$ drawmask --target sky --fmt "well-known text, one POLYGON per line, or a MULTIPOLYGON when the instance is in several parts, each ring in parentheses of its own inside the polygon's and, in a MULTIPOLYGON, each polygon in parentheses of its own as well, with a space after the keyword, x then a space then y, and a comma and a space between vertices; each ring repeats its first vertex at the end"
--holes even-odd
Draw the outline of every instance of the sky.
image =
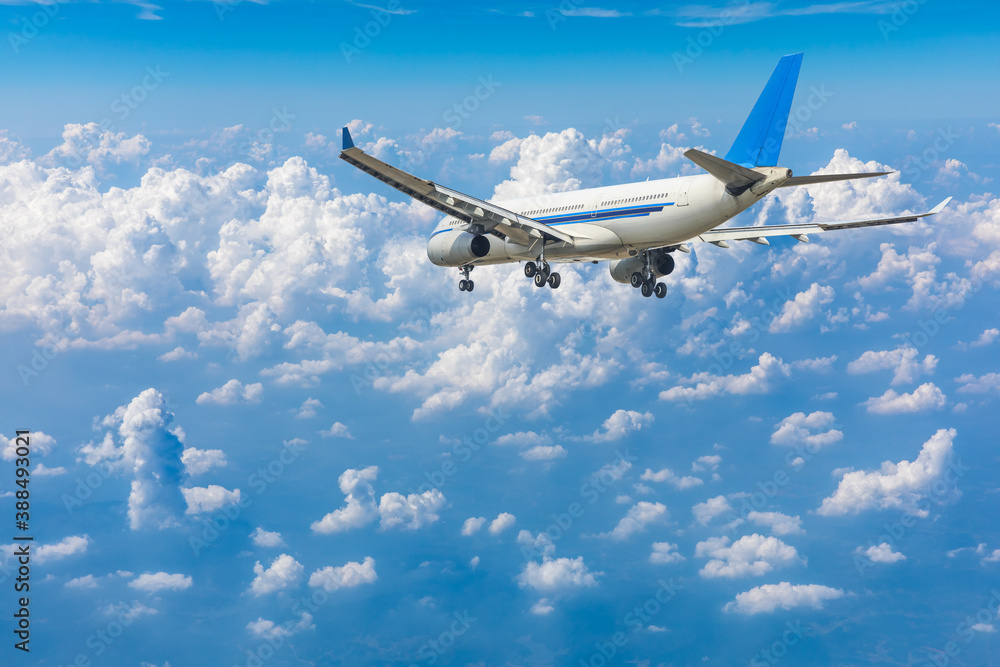
POLYGON ((1000 393, 1000 235, 997 7, 986 2, 815 2, 490 4, 203 1, 0 3, 0 369, 0 515, 14 534, 31 534, 30 655, 14 648, 17 562, 11 541, 0 557, 3 664, 61 665, 827 665, 831 664, 982 665, 997 663, 1000 601, 996 411, 1000 393), (504 198, 699 173, 682 155, 690 147, 724 155, 780 56, 805 52, 780 163, 797 174, 892 170, 888 177, 782 189, 728 223, 738 226, 860 219, 925 211, 951 195, 944 212, 916 223, 721 248, 699 243, 678 259, 666 299, 648 299, 611 279, 606 264, 564 268, 559 290, 536 290, 517 265, 478 268, 475 293, 459 292, 457 272, 430 265, 424 245, 439 215, 338 160, 341 127, 348 124, 358 146, 392 164, 476 197, 504 198), (29 529, 15 527, 18 429, 31 431, 29 529))

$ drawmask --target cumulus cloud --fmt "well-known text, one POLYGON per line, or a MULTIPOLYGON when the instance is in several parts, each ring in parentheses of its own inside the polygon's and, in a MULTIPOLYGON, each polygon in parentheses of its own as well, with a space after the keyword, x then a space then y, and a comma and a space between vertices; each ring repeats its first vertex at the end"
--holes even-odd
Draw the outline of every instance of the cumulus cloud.
POLYGON ((520 432, 521 431, 502 435, 495 440, 495 444, 502 446, 533 447, 548 445, 552 442, 549 436, 532 431, 520 432))
POLYGON ((317 399, 310 398, 306 399, 297 411, 296 417, 300 419, 305 419, 315 417, 317 413, 317 409, 323 407, 322 402, 317 399))
POLYGON ((1000 373, 988 373, 978 377, 972 374, 963 374, 955 380, 962 385, 956 391, 963 393, 979 394, 996 392, 1000 394, 1000 373))
POLYGON ((659 483, 666 482, 678 490, 684 490, 695 487, 700 486, 704 483, 702 479, 691 476, 678 476, 668 468, 664 468, 659 471, 655 472, 648 468, 639 478, 644 481, 650 481, 659 483))
POLYGON ((721 455, 706 455, 697 458, 692 464, 692 472, 713 471, 717 470, 722 460, 721 455))
POLYGON ((463 536, 469 536, 478 532, 485 523, 487 519, 484 517, 470 517, 463 522, 463 527, 461 532, 463 536))
POLYGON ((791 516, 778 512, 766 512, 752 511, 747 514, 747 519, 756 524, 769 527, 772 533, 779 536, 805 534, 805 532, 801 525, 802 522, 800 516, 791 516))
POLYGON ((539 445, 518 453, 522 458, 528 461, 549 461, 566 457, 568 453, 566 449, 560 445, 549 446, 543 445, 539 445))
POLYGON ((648 525, 661 522, 669 519, 669 512, 664 504, 645 501, 641 501, 632 506, 611 532, 601 534, 600 537, 609 537, 616 540, 623 540, 644 531, 648 525))
POLYGON ((636 411, 619 409, 603 422, 602 426, 586 439, 595 442, 608 442, 622 439, 630 433, 647 428, 653 423, 654 417, 650 412, 640 413, 636 411))
POLYGON ((34 549, 33 558, 36 563, 41 564, 62 559, 73 555, 82 554, 86 552, 90 543, 90 537, 86 535, 69 536, 59 542, 52 544, 43 544, 37 545, 34 549))
POLYGON ((329 566, 319 569, 312 573, 309 579, 309 586, 322 588, 327 592, 332 592, 341 589, 354 587, 375 582, 378 578, 375 568, 375 560, 371 557, 366 557, 362 563, 351 561, 342 566, 337 567, 329 566))
POLYGON ((861 404, 865 406, 869 413, 886 415, 914 413, 943 409, 947 403, 947 399, 943 392, 932 382, 921 384, 912 393, 899 393, 889 388, 883 395, 870 398, 861 404))
POLYGON ((892 385, 913 383, 923 374, 932 374, 937 364, 937 358, 933 355, 926 355, 921 361, 916 347, 905 345, 892 350, 874 351, 866 351, 857 359, 848 364, 847 371, 851 374, 862 374, 882 370, 893 370, 892 385))
POLYGON ((439 519, 438 512, 445 506, 445 497, 439 489, 432 489, 422 493, 405 495, 395 492, 385 493, 379 501, 378 510, 380 517, 380 526, 384 529, 398 527, 414 530, 435 522, 439 519))
POLYGON ((195 448, 187 448, 182 451, 181 460, 189 477, 201 475, 216 467, 224 467, 228 465, 228 461, 225 453, 221 450, 215 449, 207 450, 203 450, 195 448))
POLYGON ((677 550, 677 545, 666 542, 654 542, 652 545, 652 551, 649 559, 651 563, 658 564, 669 564, 686 560, 677 550))
POLYGON ((893 549, 892 545, 888 543, 881 543, 865 548, 860 546, 856 548, 854 553, 874 563, 878 563, 889 564, 898 562, 906 559, 905 555, 893 549))
POLYGON ((377 513, 374 502, 375 491, 372 483, 377 477, 379 469, 376 465, 361 469, 347 469, 338 479, 340 490, 345 494, 346 502, 345 506, 326 515, 320 520, 310 525, 314 532, 326 534, 338 532, 362 526, 373 520, 377 513))
POLYGON ((834 289, 830 286, 821 286, 817 283, 813 283, 806 291, 799 293, 791 300, 784 304, 780 313, 769 325, 769 332, 774 333, 793 331, 801 328, 820 313, 822 306, 831 302, 834 297, 834 289))
POLYGON ((332 437, 350 439, 354 439, 354 436, 350 434, 349 428, 341 422, 334 422, 329 429, 320 431, 320 434, 326 437, 332 437))
POLYGON ((164 572, 158 572, 154 573, 145 573, 140 575, 128 583, 129 587, 146 592, 151 594, 166 590, 180 591, 188 589, 193 585, 193 581, 190 576, 181 574, 171 574, 164 572))
POLYGON ((586 565, 582 557, 572 558, 546 558, 541 562, 529 561, 517 578, 520 587, 529 588, 546 594, 572 588, 587 587, 594 587, 598 585, 597 578, 603 572, 592 572, 586 565))
POLYGON ((792 367, 776 357, 767 352, 761 354, 756 365, 751 368, 750 372, 742 375, 715 376, 708 372, 697 373, 688 378, 681 378, 679 385, 660 392, 659 399, 669 401, 692 400, 701 400, 725 394, 742 395, 768 393, 776 382, 790 377, 792 367))
MULTIPOLYGON (((46 455, 52 451, 56 444, 55 438, 40 431, 35 431, 30 433, 29 438, 30 451, 33 456, 42 456, 46 455)), ((6 461, 13 461, 17 456, 17 438, 8 438, 4 435, 0 433, 0 458, 6 461)))
POLYGON ((724 495, 720 495, 697 504, 692 507, 692 512, 696 521, 702 525, 706 525, 715 518, 721 515, 733 511, 733 509, 724 495))
POLYGON ((789 610, 802 607, 820 609, 826 601, 839 599, 845 594, 842 590, 816 584, 793 585, 788 582, 782 582, 778 584, 767 584, 756 587, 737 595, 734 601, 728 603, 724 606, 725 611, 747 614, 772 613, 778 609, 789 610))
POLYGON ((262 527, 258 526, 250 536, 254 545, 267 548, 272 548, 286 546, 279 532, 272 532, 264 530, 262 527))
POLYGON ((231 379, 222 386, 211 391, 202 393, 197 397, 196 402, 201 405, 233 405, 239 403, 258 403, 263 390, 262 383, 243 385, 239 380, 231 379))
POLYGON ((711 538, 696 545, 696 557, 709 558, 709 560, 699 573, 703 578, 736 578, 745 576, 766 574, 776 568, 802 562, 795 548, 774 537, 766 537, 756 533, 741 538, 734 543, 726 536, 711 538))
POLYGON ((844 437, 842 432, 831 427, 836 423, 833 414, 829 412, 818 411, 806 415, 801 412, 794 413, 780 421, 770 439, 772 444, 791 446, 805 445, 815 450, 840 441, 844 437))
POLYGON ((312 615, 307 612, 302 611, 297 620, 290 620, 279 625, 261 617, 247 624, 246 629, 252 636, 271 640, 288 637, 303 631, 315 628, 312 615))
POLYGON ((227 506, 234 505, 240 503, 241 493, 239 489, 230 490, 218 485, 210 485, 206 487, 194 487, 181 489, 187 505, 186 514, 196 514, 215 511, 227 506))
POLYGON ((834 494, 823 501, 816 513, 827 516, 854 514, 870 509, 882 509, 895 508, 904 509, 924 518, 930 511, 918 507, 918 502, 927 497, 935 483, 945 477, 951 462, 953 442, 957 432, 953 429, 940 429, 924 443, 915 461, 885 462, 877 472, 856 471, 845 473, 834 494))
POLYGON ((512 514, 505 512, 498 515, 491 523, 489 527, 489 531, 491 535, 498 535, 514 525, 516 521, 516 517, 512 514))
POLYGON ((273 560, 270 566, 266 570, 258 560, 255 564, 253 570, 256 575, 250 586, 250 591, 255 595, 260 596, 283 590, 297 586, 301 580, 305 568, 294 558, 287 554, 282 554, 273 560))

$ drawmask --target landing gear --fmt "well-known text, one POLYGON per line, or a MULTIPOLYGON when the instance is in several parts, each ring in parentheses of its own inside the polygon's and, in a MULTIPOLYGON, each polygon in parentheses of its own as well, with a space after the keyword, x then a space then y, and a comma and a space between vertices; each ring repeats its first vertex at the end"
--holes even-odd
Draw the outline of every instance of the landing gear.
MULTIPOLYGON (((666 285, 657 281, 651 268, 651 264, 650 251, 643 251, 643 268, 642 272, 634 272, 630 277, 630 284, 635 288, 640 288, 643 297, 649 297, 655 294, 657 298, 665 298, 667 291, 666 285)), ((673 259, 668 254, 667 259, 670 259, 669 270, 665 273, 670 273, 673 269, 673 259)))
POLYGON ((531 261, 526 262, 524 269, 525 276, 533 279, 535 286, 541 288, 547 284, 554 289, 558 288, 561 283, 561 275, 557 272, 551 272, 549 264, 544 259, 544 255, 539 257, 538 263, 531 261))
POLYGON ((665 297, 667 293, 667 286, 663 283, 656 283, 653 291, 656 297, 661 299, 665 297))
POLYGON ((464 277, 459 283, 459 290, 462 291, 472 292, 474 288, 474 282, 469 277, 470 272, 475 267, 472 265, 466 265, 458 268, 464 277))
POLYGON ((639 272, 634 272, 630 278, 630 283, 633 288, 640 288, 645 281, 642 274, 639 272))
POLYGON ((550 274, 547 282, 552 289, 558 288, 561 283, 561 277, 558 271, 550 274))
POLYGON ((532 261, 528 261, 524 267, 524 272, 526 277, 531 278, 538 272, 538 268, 536 264, 532 261))

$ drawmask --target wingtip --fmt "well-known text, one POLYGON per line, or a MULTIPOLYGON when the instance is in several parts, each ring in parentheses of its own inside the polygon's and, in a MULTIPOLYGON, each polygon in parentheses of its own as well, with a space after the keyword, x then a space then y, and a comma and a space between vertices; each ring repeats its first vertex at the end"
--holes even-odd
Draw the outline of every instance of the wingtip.
POLYGON ((947 206, 953 197, 949 196, 932 209, 929 213, 931 215, 939 213, 947 206))
POLYGON ((347 126, 344 126, 342 131, 343 139, 343 145, 342 150, 345 150, 356 147, 355 146, 347 126))

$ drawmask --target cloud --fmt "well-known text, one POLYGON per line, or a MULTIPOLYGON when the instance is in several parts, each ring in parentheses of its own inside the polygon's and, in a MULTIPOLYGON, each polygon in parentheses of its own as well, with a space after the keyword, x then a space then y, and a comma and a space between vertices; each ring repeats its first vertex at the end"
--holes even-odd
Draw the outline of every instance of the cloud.
POLYGON ((215 449, 205 450, 194 448, 187 448, 182 451, 181 460, 184 465, 186 473, 190 476, 197 476, 205 473, 216 467, 225 467, 229 464, 226 455, 222 450, 215 449))
POLYGON ((248 623, 246 629, 253 636, 265 639, 272 640, 291 636, 305 630, 314 629, 313 618, 308 612, 302 611, 297 621, 290 620, 278 625, 271 621, 260 617, 255 621, 248 623))
POLYGON ((770 439, 772 444, 787 446, 794 446, 805 445, 815 450, 839 442, 843 437, 843 433, 839 430, 831 428, 835 423, 833 413, 818 411, 806 415, 801 412, 794 413, 780 421, 770 439))
POLYGON ((858 546, 855 550, 855 554, 866 558, 872 562, 888 564, 906 560, 906 556, 900 552, 894 551, 893 547, 888 543, 881 543, 867 548, 858 546))
POLYGON ((724 495, 720 495, 697 504, 692 507, 692 511, 695 519, 700 525, 707 525, 710 521, 719 516, 728 512, 732 512, 733 509, 724 495))
POLYGON ((644 531, 648 525, 669 519, 669 512, 664 504, 641 501, 631 507, 627 513, 610 533, 602 533, 599 537, 609 537, 615 540, 623 540, 644 531))
POLYGON ((834 297, 834 289, 829 286, 821 286, 817 283, 813 283, 806 291, 799 293, 791 300, 784 304, 780 313, 769 325, 769 332, 774 333, 786 332, 801 328, 818 314, 824 305, 830 303, 834 297))
POLYGON ((969 342, 960 342, 957 344, 960 349, 964 350, 972 348, 987 346, 1000 339, 1000 329, 994 328, 990 328, 983 331, 975 341, 969 342))
POLYGON ((212 512, 227 506, 238 504, 241 498, 240 489, 228 490, 218 485, 210 485, 206 487, 194 487, 181 489, 188 506, 185 514, 195 514, 212 512))
POLYGON ((745 576, 766 574, 776 568, 802 562, 795 548, 774 537, 766 537, 755 533, 743 537, 731 544, 727 536, 711 538, 696 545, 696 556, 710 559, 698 573, 704 578, 736 578, 745 576))
POLYGON ((639 478, 644 481, 650 481, 660 483, 667 482, 676 489, 683 490, 703 485, 704 481, 699 478, 691 476, 687 476, 679 477, 668 468, 664 468, 659 471, 655 472, 648 468, 639 478))
POLYGON ((515 515, 505 512, 498 515, 491 523, 489 527, 489 531, 491 535, 498 535, 515 524, 516 520, 515 515))
POLYGON ((321 587, 327 592, 332 592, 341 589, 354 587, 375 582, 378 578, 375 568, 375 560, 371 557, 366 557, 363 563, 351 561, 340 567, 327 566, 312 573, 309 580, 309 587, 321 587))
POLYGON ((192 359, 197 358, 198 354, 185 350, 181 345, 172 350, 161 355, 157 359, 160 361, 168 362, 177 361, 183 359, 192 359))
POLYGON ((211 391, 200 394, 195 401, 200 405, 233 405, 241 402, 246 403, 259 403, 263 388, 261 383, 243 385, 239 380, 231 379, 222 386, 211 391))
POLYGON ((33 557, 34 561, 39 565, 49 562, 59 560, 71 556, 85 553, 90 543, 89 535, 85 535, 69 536, 57 543, 51 544, 42 544, 35 546, 33 557))
POLYGON ((258 526, 250 536, 255 546, 269 548, 273 548, 285 546, 285 543, 279 532, 269 532, 258 526))
POLYGON ((848 364, 847 369, 848 374, 863 374, 885 369, 893 369, 892 385, 907 384, 915 382, 921 374, 932 374, 939 360, 933 355, 926 355, 922 361, 918 360, 919 354, 916 348, 905 344, 893 350, 875 351, 866 351, 857 359, 848 364))
POLYGON ((320 435, 327 437, 332 437, 350 439, 354 439, 354 436, 350 434, 348 427, 340 422, 334 422, 332 426, 328 429, 320 431, 320 435))
POLYGON ((38 477, 53 476, 57 476, 65 474, 68 472, 67 468, 60 466, 50 468, 39 462, 33 470, 31 474, 38 477))
POLYGON ((659 399, 668 401, 691 400, 701 400, 725 394, 742 395, 768 393, 776 381, 790 377, 792 368, 779 358, 765 352, 758 358, 758 364, 752 367, 749 373, 742 375, 715 376, 707 372, 696 373, 689 378, 681 378, 680 385, 660 392, 659 399))
POLYGON ((560 445, 551 446, 539 445, 518 453, 522 458, 529 461, 548 461, 567 457, 568 451, 560 445))
POLYGON ((400 526, 407 529, 414 530, 435 522, 439 519, 438 512, 445 506, 445 497, 439 489, 432 489, 419 494, 413 494, 405 495, 394 492, 384 494, 380 499, 378 510, 380 517, 380 526, 384 529, 400 526))
POLYGON ((505 434, 498 437, 495 441, 495 445, 506 446, 510 445, 519 447, 534 446, 541 446, 551 444, 551 439, 547 435, 539 434, 532 431, 518 432, 505 434))
POLYGON ((169 574, 165 572, 159 572, 155 573, 143 573, 127 584, 132 588, 152 594, 165 590, 179 591, 188 589, 193 585, 193 581, 190 576, 181 574, 169 574))
POLYGON ((253 570, 256 576, 250 586, 250 591, 257 596, 265 595, 297 586, 301 580, 305 568, 294 558, 287 554, 282 554, 273 560, 270 566, 266 570, 258 560, 254 566, 253 570))
POLYGON ((296 415, 296 418, 303 419, 312 418, 316 416, 316 410, 323 407, 323 404, 317 399, 307 398, 300 407, 296 415))
POLYGON ((464 536, 469 536, 478 532, 482 527, 486 521, 486 517, 471 517, 465 520, 461 533, 464 536))
POLYGON ((651 563, 658 564, 669 564, 686 560, 677 550, 677 545, 666 542, 654 542, 652 546, 652 552, 649 559, 651 563))
POLYGON ((620 440, 629 434, 649 427, 654 422, 654 417, 650 412, 642 413, 630 410, 619 409, 603 422, 602 427, 585 439, 599 443, 620 440))
POLYGON ((314 532, 325 534, 340 532, 365 525, 374 519, 377 513, 374 503, 374 488, 372 484, 377 477, 379 469, 376 465, 361 469, 347 469, 338 479, 340 489, 346 496, 345 506, 326 515, 320 520, 310 525, 314 532))
POLYGON ((845 594, 842 590, 816 584, 793 585, 788 582, 782 582, 778 584, 767 584, 756 587, 737 595, 735 600, 726 604, 724 610, 728 612, 736 612, 745 614, 772 613, 778 609, 789 610, 802 607, 821 609, 825 601, 840 599, 845 594))
POLYGON ((542 597, 530 609, 531 613, 538 615, 546 615, 554 611, 554 606, 550 602, 548 598, 542 597))
POLYGON ((845 474, 833 495, 823 500, 816 513, 826 516, 857 514, 865 510, 895 508, 904 509, 925 518, 929 511, 918 507, 918 502, 927 496, 935 482, 943 478, 947 471, 952 453, 953 441, 956 435, 955 429, 940 429, 924 443, 915 461, 884 462, 878 472, 853 471, 845 474))
POLYGON ((939 410, 945 407, 947 400, 942 391, 932 381, 921 385, 910 393, 898 393, 890 388, 883 395, 871 398, 860 404, 866 406, 868 413, 888 415, 916 413, 931 410, 939 410))
POLYGON ((713 471, 717 470, 722 460, 721 455, 705 455, 697 458, 692 464, 692 472, 713 471))
POLYGON ((571 588, 588 587, 594 587, 598 585, 596 577, 601 576, 603 572, 591 572, 584 562, 583 557, 571 558, 546 558, 541 562, 529 561, 516 579, 522 588, 530 588, 541 593, 551 593, 571 588))
POLYGON ((89 574, 84 576, 68 580, 64 585, 68 588, 81 589, 81 590, 85 589, 89 590, 98 588, 98 579, 89 574))
MULTIPOLYGON (((46 455, 52 451, 56 444, 56 439, 48 435, 41 431, 36 431, 29 434, 30 453, 34 456, 42 456, 46 455)), ((4 435, 0 433, 0 457, 6 461, 14 461, 17 457, 17 438, 9 439, 4 435)))
POLYGON ((957 391, 961 393, 972 393, 974 394, 996 392, 1000 393, 1000 373, 989 373, 978 377, 971 374, 964 374, 954 380, 961 384, 957 391))
POLYGON ((759 525, 768 526, 773 534, 780 536, 805 534, 804 530, 801 526, 801 518, 798 516, 791 516, 778 512, 766 512, 752 511, 747 514, 747 519, 759 525))

